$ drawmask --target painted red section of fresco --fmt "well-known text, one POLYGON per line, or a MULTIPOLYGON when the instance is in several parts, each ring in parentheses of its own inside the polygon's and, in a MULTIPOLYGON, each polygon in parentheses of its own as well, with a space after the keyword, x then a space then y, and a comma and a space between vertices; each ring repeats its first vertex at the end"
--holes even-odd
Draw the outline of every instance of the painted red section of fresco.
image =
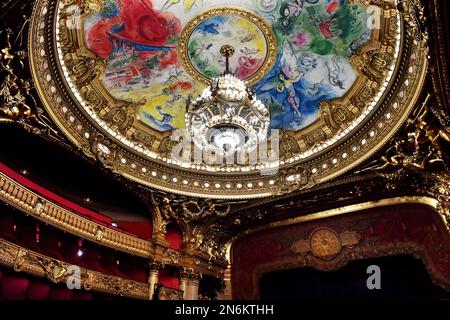
POLYGON ((423 262, 450 285, 450 253, 448 249, 450 245, 450 238, 443 225, 442 221, 434 210, 426 206, 420 205, 404 205, 373 209, 359 213, 355 213, 333 218, 269 230, 254 234, 240 240, 233 245, 232 286, 234 299, 257 299, 258 291, 257 284, 254 280, 257 268, 263 266, 298 257, 290 248, 293 242, 302 239, 307 239, 313 230, 320 227, 329 227, 340 233, 347 231, 357 231, 362 237, 360 244, 373 244, 377 246, 406 243, 413 243, 424 248, 423 256, 427 259, 423 262))
MULTIPOLYGON (((161 13, 153 9, 152 4, 150 0, 123 0, 120 5, 120 12, 118 16, 108 19, 104 19, 97 22, 91 28, 87 37, 88 48, 101 57, 106 59, 112 52, 113 46, 109 38, 112 28, 117 25, 124 24, 122 30, 114 35, 119 38, 127 40, 134 43, 150 46, 159 46, 166 45, 168 40, 181 32, 181 25, 178 19, 168 12, 161 13)), ((164 66, 175 64, 177 60, 176 50, 174 50, 160 63, 164 66)), ((141 53, 141 55, 155 56, 155 53, 141 53)))

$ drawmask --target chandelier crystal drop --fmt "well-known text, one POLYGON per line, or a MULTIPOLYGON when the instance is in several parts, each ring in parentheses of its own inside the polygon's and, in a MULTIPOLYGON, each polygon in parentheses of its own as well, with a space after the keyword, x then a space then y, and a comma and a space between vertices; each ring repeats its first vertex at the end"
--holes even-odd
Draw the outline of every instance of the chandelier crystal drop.
POLYGON ((230 73, 226 73, 222 76, 213 79, 211 83, 203 92, 200 97, 188 105, 186 116, 186 127, 196 146, 202 150, 211 151, 224 156, 228 156, 237 152, 250 152, 255 149, 257 145, 266 141, 270 123, 270 116, 268 108, 257 98, 247 84, 230 73))

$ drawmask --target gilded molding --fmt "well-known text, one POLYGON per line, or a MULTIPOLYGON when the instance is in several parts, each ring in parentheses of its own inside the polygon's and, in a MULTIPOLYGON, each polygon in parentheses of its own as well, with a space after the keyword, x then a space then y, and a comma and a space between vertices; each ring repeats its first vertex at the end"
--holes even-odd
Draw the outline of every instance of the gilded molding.
POLYGON ((0 172, 0 198, 18 209, 27 213, 38 219, 70 233, 80 236, 89 240, 124 252, 143 257, 150 257, 153 253, 152 244, 148 241, 143 240, 111 229, 82 217, 51 202, 42 200, 40 196, 27 189, 0 172))
POLYGON ((266 230, 288 226, 303 223, 310 221, 322 219, 339 216, 345 214, 349 214, 360 213, 364 210, 381 207, 405 204, 420 204, 428 206, 436 210, 436 212, 444 223, 448 225, 442 214, 438 212, 437 208, 440 206, 440 201, 432 197, 416 196, 406 196, 402 197, 388 198, 380 200, 364 202, 327 210, 287 219, 277 221, 247 229, 232 237, 225 243, 224 248, 226 251, 227 261, 232 262, 231 249, 233 243, 252 234, 266 230))
MULTIPOLYGON (((53 283, 65 283, 69 277, 75 274, 70 264, 37 253, 23 248, 0 238, 0 264, 8 268, 12 268, 17 272, 24 272, 33 276, 44 277, 53 283)), ((149 284, 125 279, 83 268, 80 268, 81 274, 81 287, 85 290, 89 290, 128 297, 130 298, 146 300, 148 297, 149 284)))
MULTIPOLYGON (((82 217, 47 200, 43 199, 38 195, 13 180, 0 172, 0 200, 11 205, 19 210, 53 226, 70 233, 111 248, 134 255, 163 262, 167 265, 172 265, 178 267, 186 264, 194 266, 199 272, 216 276, 221 277, 223 271, 222 260, 218 260, 217 263, 211 263, 217 259, 211 259, 212 249, 205 245, 211 242, 206 242, 202 249, 197 251, 177 251, 168 247, 168 243, 156 240, 148 241, 119 232, 82 217)), ((164 240, 164 234, 159 234, 164 240)))

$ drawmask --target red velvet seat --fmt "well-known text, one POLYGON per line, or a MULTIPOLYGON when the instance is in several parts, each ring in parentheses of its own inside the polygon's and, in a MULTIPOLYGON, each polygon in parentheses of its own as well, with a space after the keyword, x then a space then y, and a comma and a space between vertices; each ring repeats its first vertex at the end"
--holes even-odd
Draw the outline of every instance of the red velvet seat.
POLYGON ((28 290, 27 295, 29 300, 48 300, 49 296, 50 288, 50 284, 45 283, 41 283, 35 282, 37 283, 30 283, 28 287, 28 290))
POLYGON ((81 301, 87 301, 92 300, 92 294, 89 292, 82 290, 74 290, 72 296, 72 300, 81 301))
POLYGON ((29 284, 29 280, 23 277, 15 276, 5 276, 1 281, 0 286, 0 290, 5 300, 20 300, 22 301, 27 299, 27 289, 29 284))
POLYGON ((51 288, 50 292, 49 293, 49 300, 70 300, 72 299, 73 291, 63 287, 59 287, 57 288, 51 288))

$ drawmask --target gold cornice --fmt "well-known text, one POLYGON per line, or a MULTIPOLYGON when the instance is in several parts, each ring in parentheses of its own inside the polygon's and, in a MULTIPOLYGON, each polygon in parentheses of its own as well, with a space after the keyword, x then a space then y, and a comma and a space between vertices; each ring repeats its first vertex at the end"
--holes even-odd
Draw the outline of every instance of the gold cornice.
MULTIPOLYGON (((437 210, 439 203, 439 201, 431 197, 419 196, 407 196, 403 197, 398 197, 360 203, 313 213, 302 216, 295 217, 270 223, 263 225, 250 228, 229 239, 226 243, 227 261, 232 262, 231 249, 232 245, 237 241, 248 236, 259 232, 277 228, 284 227, 316 220, 322 219, 353 213, 357 213, 368 209, 405 204, 419 204, 428 206, 434 209, 438 215, 439 214, 437 210)), ((446 223, 441 214, 439 215, 445 225, 446 223)))
MULTIPOLYGON (((12 268, 17 272, 23 272, 35 276, 48 278, 52 283, 65 283, 70 275, 67 269, 71 264, 45 256, 11 243, 3 239, 0 239, 0 264, 8 268, 12 268)), ((149 297, 149 284, 118 277, 80 267, 81 275, 81 287, 88 292, 89 290, 111 294, 123 296, 136 299, 147 300, 149 297)))

